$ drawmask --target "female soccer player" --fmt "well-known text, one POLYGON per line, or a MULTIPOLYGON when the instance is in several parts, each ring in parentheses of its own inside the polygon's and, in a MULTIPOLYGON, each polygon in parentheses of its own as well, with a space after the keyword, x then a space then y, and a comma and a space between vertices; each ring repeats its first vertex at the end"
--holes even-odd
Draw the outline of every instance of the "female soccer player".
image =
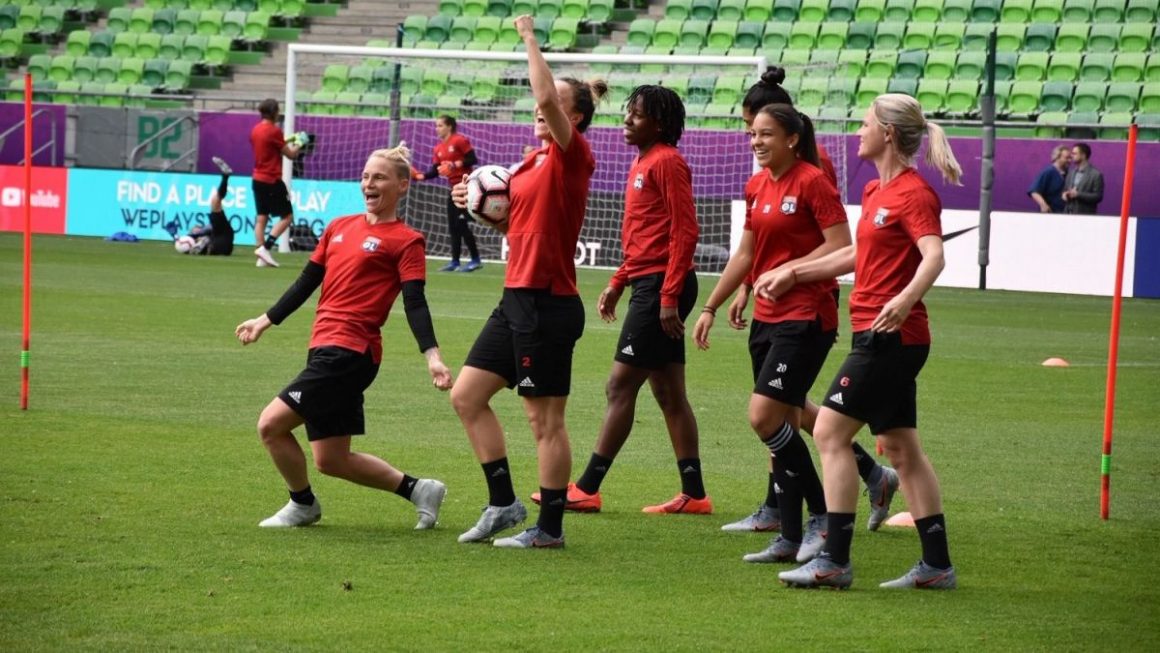
POLYGON ((351 451, 351 436, 364 433, 363 394, 377 376, 382 354, 381 328, 401 290, 408 322, 426 362, 435 387, 445 391, 452 386, 452 374, 442 360, 424 294, 425 256, 423 236, 399 220, 395 207, 410 183, 410 152, 404 147, 373 151, 365 165, 361 183, 366 213, 337 218, 329 224, 300 276, 272 308, 259 317, 245 321, 236 327, 236 336, 244 345, 256 342, 271 325, 280 324, 322 285, 310 343, 307 367, 266 406, 258 420, 258 434, 288 486, 291 500, 279 511, 259 524, 263 527, 306 526, 321 519, 321 508, 310 487, 304 454, 291 430, 304 424, 318 471, 372 488, 391 491, 414 503, 419 517, 416 530, 434 527, 446 489, 441 481, 411 478, 375 456, 351 451))
POLYGON ((300 145, 287 143, 277 122, 279 117, 279 106, 276 100, 268 97, 257 106, 262 120, 252 129, 250 137, 255 162, 252 177, 252 187, 257 214, 255 228, 257 267, 279 267, 271 252, 278 238, 293 223, 293 210, 288 189, 282 179, 282 157, 297 159, 301 152, 300 145), (278 223, 266 234, 267 221, 270 215, 280 216, 278 223))
MULTIPOLYGON (((898 488, 898 478, 893 469, 878 464, 872 455, 854 441, 853 446, 861 477, 865 484, 871 508, 868 524, 868 530, 876 531, 888 515, 891 502, 898 488)), ((757 112, 766 105, 777 103, 793 105, 792 98, 781 86, 785 78, 785 70, 773 65, 765 71, 759 81, 749 89, 743 100, 741 114, 747 128, 751 127, 757 112)), ((741 520, 724 525, 721 530, 737 532, 757 531, 761 532, 778 530, 780 521, 776 491, 776 483, 772 468, 773 460, 771 456, 766 499, 751 515, 741 520)), ((748 303, 753 277, 749 276, 740 286, 728 309, 729 326, 737 330, 743 330, 749 325, 744 315, 748 303)), ((819 407, 807 398, 801 413, 801 428, 811 434, 819 407)), ((818 155, 822 170, 837 189, 837 178, 834 166, 824 148, 818 143, 818 155)))
MULTIPOLYGON (((503 387, 517 387, 537 445, 541 509, 537 525, 513 537, 495 540, 494 546, 512 548, 561 547, 565 544, 562 523, 572 458, 565 423, 565 408, 570 390, 572 351, 584 328, 584 310, 576 285, 574 254, 585 212, 589 183, 596 164, 589 144, 583 134, 591 122, 596 103, 608 87, 602 82, 586 83, 571 79, 554 80, 535 38, 531 16, 519 16, 514 22, 527 50, 531 89, 536 100, 535 135, 544 144, 517 167, 510 181, 511 205, 507 233, 510 249, 502 300, 489 318, 471 350, 451 398, 482 467, 489 491, 489 501, 476 525, 458 538, 461 543, 484 541, 526 519, 526 509, 514 494, 502 429, 489 402, 503 387)), ((465 203, 466 187, 461 183, 454 192, 458 202, 465 203)))
POLYGON ((576 483, 568 485, 567 510, 597 512, 603 503, 598 490, 612 463, 631 432, 638 393, 647 380, 663 414, 677 460, 682 489, 671 501, 642 508, 645 513, 677 513, 712 514, 712 503, 704 488, 699 457, 697 424, 686 395, 685 375, 684 322, 696 301, 698 288, 692 260, 699 232, 688 165, 676 147, 684 128, 685 109, 677 93, 661 86, 647 85, 635 88, 626 101, 624 136, 626 143, 640 151, 628 174, 622 236, 624 259, 597 300, 600 317, 607 322, 616 321, 616 306, 627 284, 633 289, 606 390, 607 408, 596 445, 584 473, 576 483))
MULTIPOLYGON (((835 340, 838 320, 834 290, 837 284, 832 277, 799 286, 775 302, 758 297, 749 344, 755 384, 749 407, 750 425, 775 459, 774 470, 781 514, 781 533, 764 552, 745 556, 748 562, 808 561, 820 550, 823 540, 823 519, 826 509, 822 488, 805 442, 799 434, 799 411, 835 340), (801 505, 804 497, 810 512, 808 531, 803 539, 801 505)), ((836 189, 826 178, 819 165, 812 122, 788 104, 769 104, 757 113, 751 129, 751 145, 761 170, 751 178, 746 187, 746 222, 740 245, 728 263, 694 327, 693 340, 702 349, 707 349, 716 310, 748 276, 818 258, 850 245, 849 227, 836 189)))
MULTIPOLYGON (((452 188, 465 177, 477 163, 477 157, 469 140, 458 132, 455 117, 441 114, 436 120, 436 132, 441 142, 434 147, 434 161, 427 171, 413 171, 413 178, 417 180, 431 179, 440 176, 445 177, 452 188)), ((449 194, 447 208, 448 223, 451 246, 451 261, 439 270, 445 272, 473 272, 482 266, 475 238, 470 226, 471 221, 465 209, 457 206, 449 194), (471 258, 470 262, 461 266, 460 259, 463 242, 467 245, 471 258)))
MULTIPOLYGON (((190 230, 188 236, 193 238, 196 244, 186 254, 228 256, 232 254, 235 233, 223 209, 222 202, 228 191, 228 182, 233 170, 223 159, 215 156, 211 160, 222 171, 218 187, 210 194, 210 210, 208 216, 210 220, 210 226, 199 225, 190 230)), ((175 221, 165 227, 177 241, 177 222, 175 221)))
POLYGON ((919 102, 903 94, 884 94, 874 101, 859 130, 859 158, 873 162, 880 177, 865 186, 856 244, 817 260, 787 266, 761 276, 754 286, 758 295, 780 300, 798 286, 852 271, 856 274, 850 304, 853 339, 852 350, 829 387, 813 433, 820 451, 828 510, 828 537, 821 555, 800 568, 778 574, 783 583, 797 587, 848 587, 853 579, 850 551, 857 500, 856 466, 849 444, 864 423, 883 437, 886 454, 900 475, 903 492, 916 524, 922 547, 922 559, 902 577, 880 584, 890 588, 953 589, 957 579, 950 560, 938 479, 922 448, 916 427, 916 379, 928 356, 931 339, 923 298, 944 267, 940 198, 912 166, 924 134, 929 138, 925 159, 949 181, 957 184, 962 173, 941 127, 925 120, 919 102))

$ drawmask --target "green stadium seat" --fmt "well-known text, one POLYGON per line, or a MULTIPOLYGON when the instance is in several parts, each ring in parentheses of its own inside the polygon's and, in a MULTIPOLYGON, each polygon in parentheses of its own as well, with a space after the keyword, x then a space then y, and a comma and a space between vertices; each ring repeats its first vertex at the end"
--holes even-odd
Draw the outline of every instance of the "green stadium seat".
POLYGON ((446 40, 455 43, 466 43, 472 40, 475 30, 477 22, 477 18, 472 16, 464 16, 462 15, 454 18, 446 40))
POLYGON ((1062 21, 1065 23, 1089 23, 1092 19, 1094 8, 1094 0, 1065 0, 1062 12, 1062 21))
POLYGON ((403 38, 404 46, 411 46, 415 43, 424 39, 427 23, 427 17, 422 15, 409 15, 404 19, 403 28, 404 34, 403 38))
POLYGON ((1036 23, 1044 23, 1057 24, 1062 20, 1064 0, 1035 0, 1033 9, 1031 13, 1030 21, 1036 23))
POLYGON ((721 21, 740 21, 744 18, 745 10, 745 0, 720 0, 716 13, 716 20, 721 21))
POLYGON ((1089 29, 1089 25, 1080 23, 1065 23, 1060 26, 1056 36, 1054 52, 1071 52, 1078 53, 1086 50, 1089 29))
POLYGON ((152 89, 164 86, 169 62, 164 59, 152 59, 145 62, 142 72, 141 83, 152 89))
POLYGON ((797 20, 801 4, 801 0, 775 0, 772 17, 775 21, 791 23, 797 20))
POLYGON ((138 38, 138 34, 130 32, 121 32, 115 35, 111 54, 116 57, 123 58, 131 57, 135 54, 138 38))
POLYGON ((716 85, 716 80, 715 76, 707 75, 694 75, 689 78, 688 96, 686 101, 692 104, 697 104, 710 102, 716 85))
MULTIPOLYGON (((1006 81, 1004 82, 996 81, 994 85, 994 89, 996 109, 997 113, 1001 116, 1007 116, 1010 111, 1009 103, 1010 99, 1012 82, 1006 81)), ((980 96, 984 90, 980 87, 980 96)))
POLYGON ((134 56, 143 59, 151 59, 159 56, 161 44, 161 35, 154 33, 146 33, 139 35, 134 53, 134 56))
MULTIPOLYGON (((356 93, 364 93, 370 91, 374 68, 364 65, 351 66, 348 70, 348 74, 343 90, 356 93)), ((324 71, 324 89, 326 76, 324 71)))
POLYGON ((394 66, 388 65, 382 65, 372 68, 371 82, 368 91, 372 93, 389 93, 394 86, 395 78, 395 73, 394 66))
MULTIPOLYGON (((632 73, 639 72, 639 64, 628 64, 618 63, 611 66, 612 71, 617 72, 632 73)), ((644 54, 647 48, 633 45, 626 45, 620 47, 618 54, 644 54)))
POLYGON ((900 22, 885 22, 879 24, 877 29, 874 48, 879 50, 886 49, 902 49, 906 23, 900 22))
POLYGON ((685 21, 674 19, 663 19, 656 22, 652 36, 651 45, 659 47, 673 48, 681 44, 681 31, 685 21))
POLYGON ((611 21, 613 17, 614 7, 614 0, 590 0, 588 11, 588 23, 603 23, 611 21))
POLYGON ((816 43, 816 47, 829 50, 838 50, 845 46, 849 27, 849 22, 828 21, 821 24, 817 37, 816 43))
POLYGON ((1142 90, 1142 84, 1134 82, 1114 82, 1109 84, 1105 104, 1105 109, 1110 112, 1136 112, 1142 90))
POLYGON ((501 19, 494 16, 482 16, 477 19, 472 41, 478 44, 489 45, 498 41, 501 28, 501 19))
POLYGON ((868 50, 873 47, 877 29, 877 22, 855 22, 850 25, 847 33, 845 47, 857 49, 868 50))
POLYGON ((149 8, 138 8, 132 10, 130 16, 127 29, 138 34, 143 34, 151 31, 154 18, 154 11, 149 8))
POLYGON ((826 19, 829 4, 828 0, 802 0, 798 10, 797 20, 806 22, 819 23, 826 19))
POLYGON ((1024 24, 1000 23, 996 28, 996 51, 1013 52, 1017 52, 1022 49, 1027 26, 1024 24))
POLYGON ((117 81, 123 84, 132 85, 140 83, 143 77, 144 61, 139 58, 134 57, 123 59, 117 77, 117 81))
POLYGON ((792 23, 786 22, 769 22, 765 23, 761 47, 766 50, 780 51, 784 49, 788 48, 792 23))
POLYGON ((102 91, 106 94, 100 98, 99 105, 105 107, 120 107, 125 106, 125 100, 129 90, 129 86, 123 83, 117 82, 105 83, 102 91))
MULTIPOLYGON (((412 96, 421 92, 424 71, 421 67, 413 65, 408 65, 401 67, 399 85, 401 94, 405 96, 412 96)), ((392 81, 387 83, 393 83, 393 76, 392 81)))
POLYGON ((81 83, 95 81, 98 62, 97 58, 90 56, 75 57, 75 64, 71 74, 73 80, 81 83))
POLYGON ((1141 53, 1123 53, 1115 56, 1112 71, 1112 80, 1116 82, 1140 82, 1144 80, 1144 72, 1148 55, 1141 53))
POLYGON ((474 72, 467 72, 456 70, 449 73, 445 94, 460 99, 466 97, 470 94, 471 89, 475 76, 474 72))
POLYGON ((1001 0, 973 0, 971 8, 970 20, 974 22, 984 22, 993 23, 998 21, 1000 17, 1000 12, 1001 0))
POLYGON ((437 7, 438 14, 443 16, 454 17, 461 15, 463 0, 439 0, 437 7))
POLYGON ((154 9, 151 31, 157 34, 162 35, 173 33, 176 22, 177 10, 170 8, 154 9))
POLYGON ((663 17, 669 19, 682 21, 691 17, 692 0, 670 0, 665 4, 663 17))
POLYGON ((588 16, 589 4, 589 0, 562 0, 561 7, 560 17, 567 18, 583 19, 588 16))
POLYGON ((15 4, 0 5, 0 31, 10 29, 16 28, 19 21, 20 7, 15 4))
POLYGON ((1045 111, 1067 111, 1071 106, 1072 98, 1074 90, 1073 84, 1069 82, 1056 82, 1052 81, 1043 84, 1040 100, 1040 110, 1045 111))
POLYGON ((82 82, 77 98, 77 103, 81 105, 96 106, 100 103, 100 96, 95 94, 99 94, 104 92, 105 84, 94 81, 82 82))
MULTIPOLYGON (((267 40, 269 26, 271 19, 270 15, 260 11, 247 13, 242 36, 243 40, 255 43, 263 42, 267 40)), ((393 47, 394 43, 388 43, 388 47, 393 47)))
MULTIPOLYGON (((132 9, 125 7, 115 7, 109 10, 106 25, 107 29, 115 33, 125 32, 129 29, 132 13, 132 9)), ((39 22, 39 14, 35 20, 39 22)))
POLYGON ((207 10, 200 13, 197 25, 197 33, 205 37, 221 35, 222 25, 224 21, 224 13, 218 10, 207 10))
POLYGON ((855 104, 858 80, 854 77, 842 76, 831 76, 828 81, 824 106, 840 108, 844 113, 855 104))
POLYGON ((815 49, 810 52, 809 63, 816 69, 824 74, 822 68, 831 69, 836 69, 837 67, 840 50, 834 49, 815 49))
POLYGON ((66 45, 66 53, 74 57, 88 55, 90 43, 92 38, 92 33, 86 30, 77 30, 70 33, 67 38, 66 45))
POLYGON ((955 71, 953 77, 961 79, 970 79, 981 80, 985 72, 985 62, 986 56, 984 52, 964 52, 958 55, 956 62, 955 71))
POLYGON ((887 0, 883 20, 887 22, 896 22, 903 23, 911 20, 914 6, 914 0, 887 0))
POLYGON ((985 51, 990 33, 994 30, 994 25, 986 23, 966 23, 962 40, 962 46, 964 50, 971 51, 985 51))
POLYGON ((906 50, 899 53, 894 72, 894 78, 905 78, 916 79, 922 77, 926 63, 927 57, 926 51, 922 50, 906 50))
POLYGON ((1018 61, 1018 54, 1014 52, 997 52, 995 65, 996 69, 996 79, 1005 80, 1013 80, 1018 61))
POLYGON ((229 53, 232 46, 231 38, 219 35, 207 37, 207 42, 204 61, 207 65, 216 66, 226 66, 229 62, 229 53))
POLYGON ((887 88, 887 92, 892 93, 902 93, 913 97, 917 94, 918 86, 918 79, 895 77, 890 79, 887 88))
POLYGON ((1049 60, 1049 54, 1041 52, 1025 52, 1019 55, 1015 70, 1015 79, 1021 81, 1044 81, 1047 77, 1047 71, 1049 60))
POLYGON ((1123 14, 1126 3, 1122 0, 1096 0, 1092 14, 1092 18, 1095 23, 1121 23, 1123 20, 1123 14))
POLYGON ((188 36, 197 32, 197 26, 200 19, 200 11, 196 10, 187 9, 178 11, 174 24, 174 28, 173 33, 188 36))
POLYGON ((159 57, 169 60, 177 59, 181 57, 184 46, 185 36, 176 34, 167 34, 161 38, 158 54, 159 57))
POLYGON ((0 58, 14 58, 20 56, 23 51, 23 45, 27 32, 19 28, 11 28, 0 32, 0 58))
POLYGON ((477 100, 482 101, 492 101, 500 95, 501 79, 501 74, 497 71, 483 71, 475 75, 471 83, 470 95, 477 100))
MULTIPOLYGON (((467 43, 463 42, 446 41, 438 45, 438 49, 443 50, 451 50, 462 51, 466 49, 467 43)), ((536 41, 542 41, 538 37, 536 41)))
POLYGON ((1003 0, 1002 7, 1000 13, 1000 20, 1004 22, 1019 23, 1025 23, 1029 22, 1032 14, 1032 0, 1003 0))
POLYGON ((1044 23, 1033 23, 1028 26, 1025 36, 1023 46, 1023 51, 1046 52, 1051 50, 1056 39, 1056 25, 1044 23))
POLYGON ((797 93, 794 98, 796 104, 804 106, 821 106, 825 101, 828 90, 828 78, 820 75, 807 75, 801 80, 801 84, 797 93))
POLYGON ((842 50, 839 54, 839 63, 838 74, 855 80, 861 77, 865 74, 867 55, 867 51, 863 49, 857 49, 851 48, 842 50))
POLYGON ((1090 53, 1084 56, 1082 65, 1080 70, 1079 79, 1085 81, 1098 81, 1102 82, 1110 80, 1115 56, 1107 53, 1090 53))
POLYGON ((1102 111, 1108 88, 1108 84, 1101 82, 1086 82, 1080 81, 1073 86, 1075 87, 1072 104, 1075 111, 1090 112, 1102 111))
POLYGON ((32 77, 34 81, 39 81, 49 79, 49 70, 52 64, 52 56, 44 54, 30 56, 27 65, 27 71, 32 77))
MULTIPOLYGON (((662 74, 670 70, 665 64, 641 64, 639 67, 639 72, 653 74, 662 74)), ((653 45, 644 49, 644 54, 663 56, 671 55, 673 51, 672 47, 658 46, 653 45)), ((698 47, 697 52, 701 51, 698 47)))
POLYGON ((887 92, 889 80, 884 78, 864 78, 859 81, 858 90, 856 96, 856 107, 862 109, 869 108, 873 102, 878 96, 887 92))
POLYGON ((574 18, 558 18, 553 22, 549 36, 548 43, 555 50, 565 50, 575 47, 577 40, 580 21, 574 18))
POLYGON ((487 4, 486 15, 499 18, 504 18, 511 15, 512 5, 512 0, 488 0, 487 4))
POLYGON ((208 37, 202 35, 194 34, 186 37, 184 43, 182 53, 182 58, 194 62, 200 62, 204 60, 208 46, 208 37))
POLYGON ((1066 112, 1049 112, 1041 112, 1035 119, 1036 125, 1034 132, 1035 137, 1040 138, 1062 138, 1069 114, 1066 112))
POLYGON ((958 54, 954 52, 935 51, 928 54, 922 77, 926 79, 950 80, 954 75, 956 61, 958 54))
POLYGON ((867 77, 881 79, 888 79, 893 76, 898 56, 897 50, 873 50, 869 52, 867 60, 865 73, 867 77))
POLYGON ((1082 54, 1074 52, 1057 52, 1051 56, 1047 69, 1047 79, 1054 81, 1073 81, 1079 79, 1082 60, 1082 54))
POLYGON ((1119 52, 1144 52, 1148 51, 1152 43, 1153 34, 1155 30, 1155 22, 1145 24, 1135 23, 1128 23, 1124 25, 1121 31, 1119 42, 1119 52))
POLYGON ((966 80, 961 79, 949 81, 943 106, 944 111, 957 115, 973 115, 977 112, 980 83, 975 80, 966 80))
POLYGON ((244 32, 247 12, 233 11, 223 13, 223 20, 219 34, 232 38, 240 38, 244 32))
POLYGON ((116 81, 120 68, 122 59, 115 57, 109 57, 98 60, 95 74, 94 81, 104 84, 110 83, 116 81))
POLYGON ((923 79, 918 82, 915 97, 922 106, 925 112, 941 112, 946 104, 946 99, 948 84, 947 80, 935 80, 923 79))
POLYGON ((422 94, 437 97, 441 96, 446 92, 449 81, 449 71, 433 68, 424 71, 420 89, 422 94))
POLYGON ((538 0, 537 7, 535 14, 536 18, 541 19, 554 20, 560 17, 562 12, 562 0, 538 0))
POLYGON ((829 21, 848 23, 854 20, 855 14, 856 0, 830 0, 826 18, 829 21))
POLYGON ((185 60, 175 60, 169 62, 165 77, 165 81, 164 85, 166 89, 171 91, 188 89, 190 83, 190 79, 192 75, 192 62, 185 60))
POLYGON ((1121 25, 1117 24, 1107 24, 1098 22, 1093 24, 1089 33, 1086 51, 1090 53, 1108 53, 1113 52, 1118 48, 1120 39, 1121 25))
POLYGON ((1124 13, 1125 22, 1134 23, 1156 23, 1160 9, 1160 2, 1157 0, 1128 0, 1127 6, 1124 13))
POLYGON ((494 50, 497 47, 506 46, 505 51, 512 51, 517 44, 522 45, 518 32, 514 25, 514 18, 510 17, 501 19, 500 29, 496 43, 492 45, 494 50))
POLYGON ((1131 112, 1111 112, 1100 115, 1099 122, 1101 126, 1099 137, 1103 140, 1126 140, 1128 137, 1128 127, 1134 122, 1134 114, 1131 112))
POLYGON ((701 47, 705 45, 708 30, 709 22, 697 19, 698 20, 687 20, 681 25, 679 45, 688 47, 697 46, 701 47))
POLYGON ((934 37, 933 48, 937 50, 959 51, 962 47, 962 42, 966 25, 963 23, 937 23, 934 37))
POLYGON ((428 18, 424 33, 424 40, 440 43, 448 40, 451 33, 453 22, 453 18, 444 14, 438 14, 428 18))
POLYGON ((689 18, 707 22, 712 21, 716 16, 719 3, 719 0, 693 0, 691 6, 689 18))
POLYGON ((708 46, 716 48, 727 48, 732 47, 738 26, 737 21, 716 20, 710 26, 709 31, 706 37, 706 42, 708 46))
POLYGON ((1007 103, 1007 108, 1011 114, 1026 115, 1033 114, 1039 111, 1040 99, 1043 89, 1043 82, 1013 82, 1010 86, 1010 92, 1007 103))
POLYGON ((1138 104, 1138 111, 1141 113, 1155 114, 1160 113, 1160 84, 1154 83, 1147 83, 1142 86, 1138 104))
POLYGON ((946 22, 959 22, 964 23, 970 20, 972 5, 972 0, 944 0, 942 3, 942 12, 941 21, 946 22))
POLYGON ((43 8, 38 24, 37 29, 42 35, 55 35, 61 31, 65 22, 64 7, 60 6, 50 6, 43 8))
POLYGON ((723 104, 739 104, 744 96, 748 88, 745 83, 745 77, 740 75, 723 75, 718 78, 713 90, 712 102, 723 104))
POLYGON ((769 20, 773 15, 773 10, 774 4, 773 0, 746 0, 744 12, 744 20, 749 21, 763 23, 769 20))
POLYGON ((874 23, 881 22, 885 13, 886 0, 858 0, 855 10, 854 20, 860 22, 874 23))
POLYGON ((1154 52, 1149 56, 1144 68, 1144 80, 1150 82, 1156 82, 1160 81, 1160 52, 1154 52))
POLYGON ((523 15, 535 15, 538 2, 537 0, 512 0, 511 9, 509 16, 513 18, 523 15))
POLYGON ((634 20, 630 23, 627 41, 629 45, 640 47, 646 47, 652 43, 657 23, 650 19, 644 18, 634 20))
MULTIPOLYGON (((49 63, 45 71, 45 75, 50 79, 57 82, 66 81, 72 79, 74 69, 76 68, 76 57, 69 55, 59 55, 54 57, 49 56, 49 63)), ((29 68, 32 73, 33 62, 30 57, 29 68)))
POLYGON ((906 31, 903 41, 903 47, 907 49, 918 49, 927 50, 932 48, 934 44, 936 25, 935 23, 931 23, 909 22, 906 31))
POLYGON ((77 97, 76 93, 80 90, 80 83, 72 80, 65 80, 56 82, 56 87, 52 96, 52 102, 58 104, 77 104, 77 97))
POLYGON ((942 18, 943 4, 943 0, 916 0, 914 7, 911 13, 911 20, 922 22, 939 22, 942 18))
POLYGON ((487 11, 487 0, 464 0, 461 9, 461 15, 473 17, 478 17, 486 15, 487 11))
POLYGON ((1138 136, 1139 140, 1153 142, 1160 141, 1160 113, 1146 113, 1140 112, 1135 115, 1135 122, 1139 128, 1138 136))
MULTIPOLYGON (((809 64, 809 50, 783 50, 780 64, 786 69, 803 68, 809 64)), ((789 79, 800 79, 795 76, 804 74, 804 71, 798 70, 789 75, 789 79)), ((787 78, 787 82, 782 84, 783 89, 789 81, 787 78)))
POLYGON ((764 23, 749 21, 743 21, 738 24, 737 30, 733 42, 735 47, 746 48, 756 48, 762 45, 762 41, 764 34, 764 23))

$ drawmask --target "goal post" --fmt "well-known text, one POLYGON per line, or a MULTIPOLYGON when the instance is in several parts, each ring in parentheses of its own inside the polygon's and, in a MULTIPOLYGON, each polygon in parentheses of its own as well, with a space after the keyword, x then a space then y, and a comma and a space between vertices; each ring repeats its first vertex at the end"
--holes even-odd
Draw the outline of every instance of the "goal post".
MULTIPOLYGON (((307 131, 315 135, 315 151, 298 164, 296 178, 355 182, 371 150, 393 145, 390 117, 394 108, 401 117, 394 133, 411 148, 416 169, 427 170, 437 138, 433 118, 447 114, 457 119, 457 132, 469 138, 480 164, 512 165, 522 160, 524 147, 535 145, 532 121, 534 103, 527 77, 526 53, 508 45, 506 51, 443 50, 291 44, 287 50, 284 131, 307 131)), ((733 56, 572 53, 545 52, 555 78, 605 79, 611 88, 586 133, 597 162, 576 257, 577 266, 614 267, 621 263, 620 227, 627 174, 637 151, 623 142, 623 101, 636 85, 652 83, 672 87, 686 104, 686 129, 679 146, 692 171, 701 235, 696 255, 699 270, 718 273, 727 261, 739 203, 743 204, 744 187, 755 167, 737 107, 749 86, 756 82, 768 64, 763 56, 733 56)), ((429 256, 446 258, 450 253, 446 208, 448 187, 443 179, 413 182, 400 210, 407 221, 426 235, 429 256)), ((845 115, 818 134, 839 172, 841 189, 845 187, 845 115)), ((506 242, 497 231, 472 225, 484 260, 507 260, 506 242)), ((811 67, 787 68, 788 77, 807 78, 811 67)), ((284 173, 290 186, 293 163, 286 162, 284 173)))

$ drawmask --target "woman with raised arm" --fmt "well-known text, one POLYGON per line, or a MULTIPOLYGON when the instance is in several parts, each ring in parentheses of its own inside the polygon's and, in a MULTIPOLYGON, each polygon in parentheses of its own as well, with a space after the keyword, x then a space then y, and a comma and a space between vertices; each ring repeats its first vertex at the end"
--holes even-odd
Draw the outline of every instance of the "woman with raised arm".
MULTIPOLYGON (((510 250, 502 298, 473 345, 451 399, 481 465, 490 499, 476 525, 458 537, 461 543, 485 541, 526 519, 526 509, 514 494, 502 428, 489 402, 502 388, 517 388, 537 446, 541 507, 537 525, 514 536, 495 540, 494 546, 509 548, 556 548, 564 546, 563 515, 571 469, 571 454, 564 414, 570 389, 573 348, 584 330, 584 310, 576 284, 574 254, 585 213, 589 184, 596 162, 584 133, 591 122, 598 101, 608 87, 602 82, 586 83, 568 77, 555 81, 535 39, 532 17, 519 16, 514 22, 527 50, 531 89, 536 101, 534 130, 543 147, 528 154, 512 175, 509 192, 511 204, 506 230, 510 250)), ((460 183, 453 192, 458 202, 465 203, 466 186, 460 183)))
POLYGON ((820 555, 802 567, 778 575, 790 587, 849 586, 853 579, 850 551, 858 492, 856 464, 849 445, 864 423, 883 438, 886 454, 900 476, 902 490, 917 526, 923 557, 903 577, 879 585, 890 588, 951 589, 958 584, 949 554, 938 479, 922 448, 917 429, 916 380, 929 354, 931 339, 926 308, 922 300, 944 267, 940 198, 912 166, 925 134, 928 142, 925 158, 949 182, 957 184, 962 173, 942 129, 924 118, 919 102, 903 94, 884 94, 875 99, 861 125, 858 158, 873 162, 880 177, 865 186, 855 244, 821 259, 783 267, 759 277, 754 290, 761 297, 781 298, 798 286, 854 271, 855 279, 849 305, 854 338, 851 351, 828 389, 814 432, 824 471, 828 537, 820 555))

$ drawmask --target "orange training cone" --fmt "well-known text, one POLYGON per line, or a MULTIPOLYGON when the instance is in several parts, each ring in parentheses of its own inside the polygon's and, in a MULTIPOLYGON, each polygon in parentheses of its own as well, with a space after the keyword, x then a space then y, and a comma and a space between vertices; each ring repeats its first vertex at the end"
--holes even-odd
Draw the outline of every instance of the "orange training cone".
POLYGON ((907 528, 914 528, 915 526, 914 520, 910 512, 900 512, 887 519, 885 523, 887 526, 907 528))
POLYGON ((1062 358, 1057 357, 1047 358, 1044 362, 1043 360, 1042 366, 1047 367, 1069 367, 1070 365, 1068 361, 1062 358))

